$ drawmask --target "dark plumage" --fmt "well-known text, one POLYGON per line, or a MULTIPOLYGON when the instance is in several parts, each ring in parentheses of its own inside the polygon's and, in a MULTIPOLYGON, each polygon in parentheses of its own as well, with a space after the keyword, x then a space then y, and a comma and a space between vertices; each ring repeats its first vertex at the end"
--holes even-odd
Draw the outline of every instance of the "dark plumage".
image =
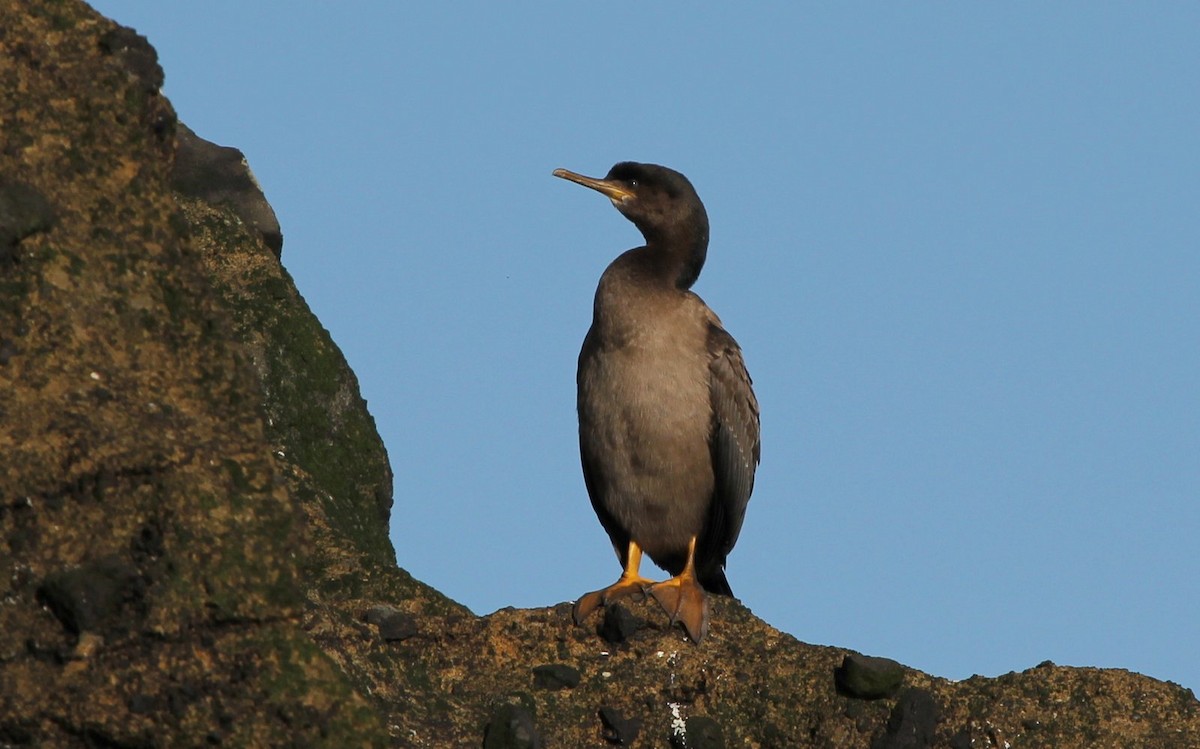
POLYGON ((625 162, 615 165, 604 179, 589 178, 561 169, 553 174, 602 192, 642 233, 647 244, 624 252, 603 272, 595 296, 593 320, 580 352, 577 379, 581 459, 590 501, 624 565, 624 574, 610 587, 581 596, 574 610, 578 622, 601 605, 622 596, 649 591, 698 643, 708 629, 707 592, 732 596, 724 571, 726 557, 736 543, 752 488, 760 452, 758 407, 738 344, 723 328, 718 318, 690 288, 700 274, 707 252, 709 228, 706 212, 691 183, 682 174, 662 166, 625 162), (642 577, 637 568, 643 551, 674 577, 659 584, 642 577))

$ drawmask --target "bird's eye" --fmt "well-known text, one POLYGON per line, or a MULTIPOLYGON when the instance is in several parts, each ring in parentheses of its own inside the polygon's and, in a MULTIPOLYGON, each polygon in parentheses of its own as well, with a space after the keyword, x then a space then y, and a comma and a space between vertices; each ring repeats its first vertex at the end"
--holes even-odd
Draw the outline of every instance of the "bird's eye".
POLYGON ((637 188, 639 183, 637 179, 629 179, 627 182, 630 188, 637 188))

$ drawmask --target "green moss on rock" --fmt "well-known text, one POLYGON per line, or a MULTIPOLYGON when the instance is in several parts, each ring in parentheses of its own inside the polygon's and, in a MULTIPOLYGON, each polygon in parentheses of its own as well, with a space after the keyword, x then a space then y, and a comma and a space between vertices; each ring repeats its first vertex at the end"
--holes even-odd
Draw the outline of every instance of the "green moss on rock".
POLYGON ((395 565, 395 555, 387 534, 387 519, 391 504, 391 475, 386 453, 359 391, 357 381, 338 349, 297 292, 291 278, 265 243, 230 210, 179 196, 191 231, 204 253, 215 284, 233 314, 238 335, 250 351, 264 386, 267 432, 282 460, 300 468, 321 508, 324 521, 342 540, 343 549, 366 556, 371 564, 395 565))
POLYGON ((295 560, 307 547, 303 509, 285 487, 263 424, 261 387, 232 323, 234 313, 214 291, 208 271, 175 217, 179 210, 169 186, 175 113, 157 91, 162 78, 152 48, 131 30, 118 28, 76 0, 0 0, 0 130, 4 135, 0 172, 11 189, 0 193, 0 455, 0 633, 0 743, 58 746, 384 746, 388 738, 376 711, 302 628, 303 594, 295 560))

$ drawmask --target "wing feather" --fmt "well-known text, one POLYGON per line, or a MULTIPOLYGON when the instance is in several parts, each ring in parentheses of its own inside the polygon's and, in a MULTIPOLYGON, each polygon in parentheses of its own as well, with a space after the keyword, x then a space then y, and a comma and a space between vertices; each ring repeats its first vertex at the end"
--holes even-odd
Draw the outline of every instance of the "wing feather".
POLYGON ((724 560, 737 541, 754 483, 755 471, 760 459, 760 421, 759 408, 740 348, 735 340, 716 320, 709 325, 708 337, 710 396, 713 418, 711 445, 715 483, 714 494, 707 528, 701 543, 702 568, 707 567, 707 574, 723 583, 724 560))

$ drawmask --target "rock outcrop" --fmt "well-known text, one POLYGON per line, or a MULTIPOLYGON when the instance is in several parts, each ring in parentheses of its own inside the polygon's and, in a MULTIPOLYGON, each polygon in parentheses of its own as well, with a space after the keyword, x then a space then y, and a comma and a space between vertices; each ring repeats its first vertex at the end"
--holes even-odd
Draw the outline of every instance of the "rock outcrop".
POLYGON ((399 569, 387 533, 392 474, 353 374, 279 263, 282 235, 240 154, 184 131, 159 91, 163 74, 147 41, 72 0, 0 0, 0 746, 454 746, 839 747, 1200 747, 1200 705, 1190 690, 1123 671, 1042 666, 1000 677, 952 682, 840 648, 809 646, 768 626, 735 601, 716 601, 713 632, 696 648, 643 604, 614 608, 587 627, 573 627, 567 605, 477 616, 399 569))

